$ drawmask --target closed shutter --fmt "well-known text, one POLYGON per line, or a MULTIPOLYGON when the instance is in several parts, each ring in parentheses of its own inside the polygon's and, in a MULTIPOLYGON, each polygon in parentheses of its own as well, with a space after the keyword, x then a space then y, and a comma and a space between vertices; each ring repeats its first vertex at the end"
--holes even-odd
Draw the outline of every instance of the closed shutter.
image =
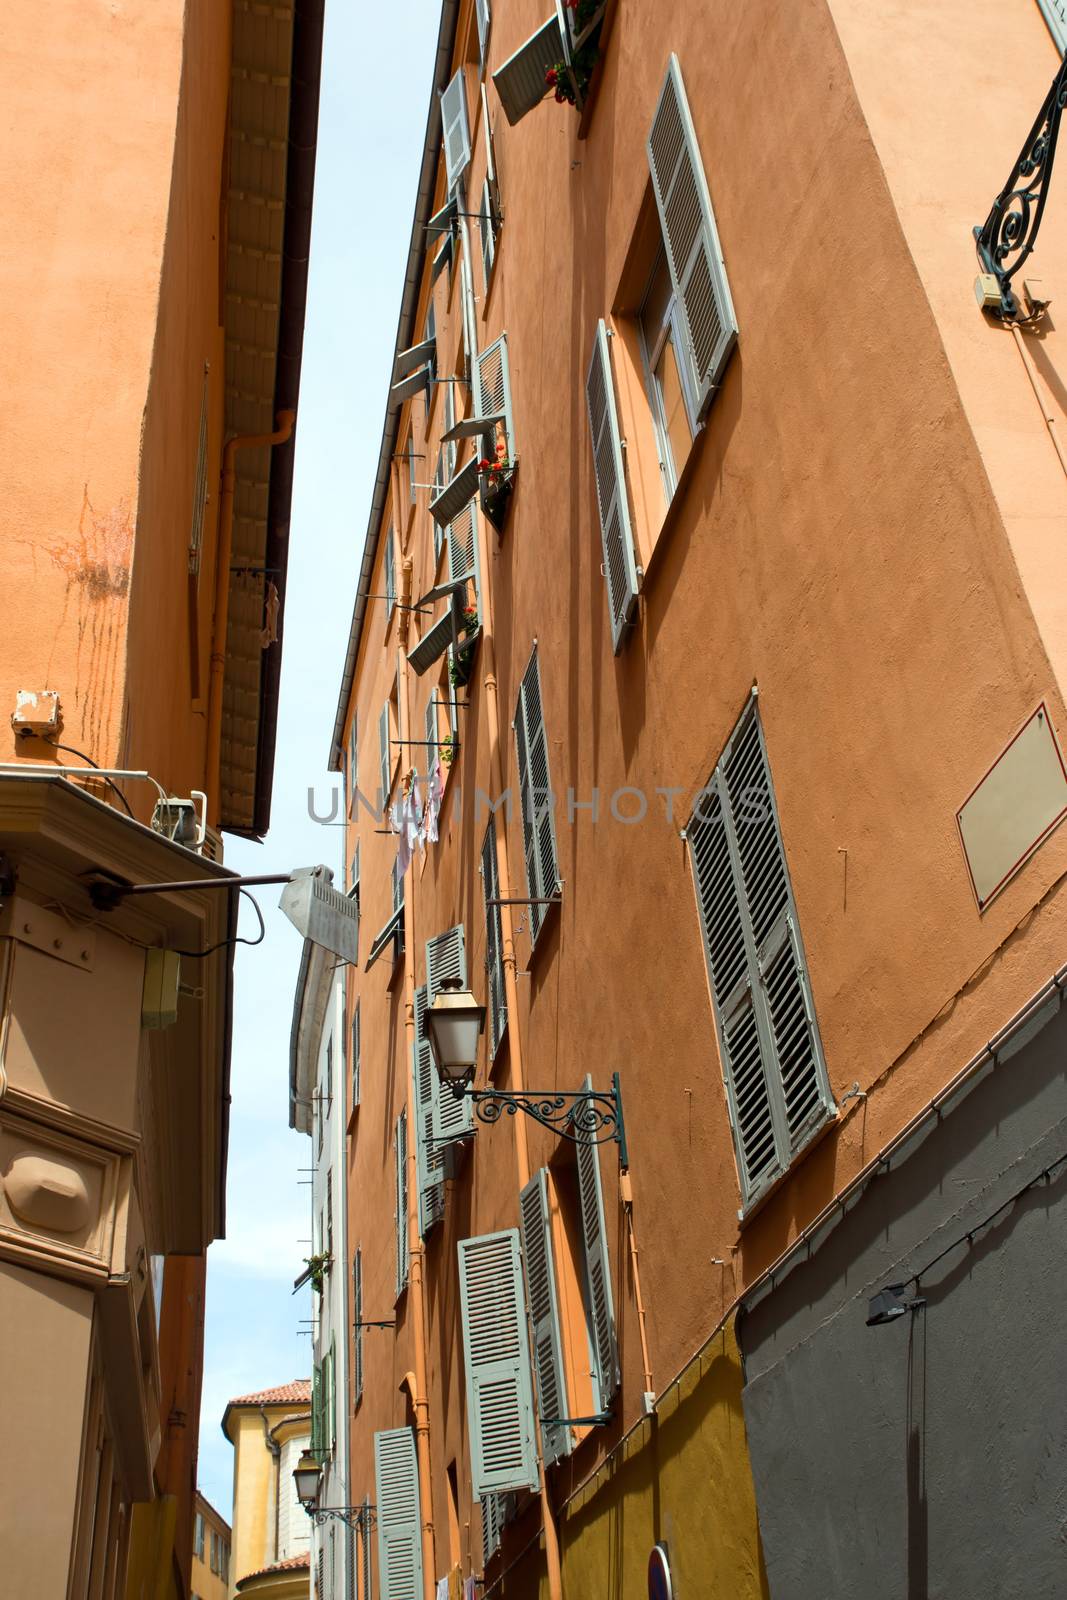
POLYGON ((536 1489, 539 1481, 534 1431, 529 1351, 517 1230, 511 1229, 458 1242, 462 1330, 467 1390, 473 1496, 512 1489, 536 1489))
POLYGON ((478 417, 504 416, 509 460, 514 461, 518 453, 513 420, 508 350, 506 332, 502 334, 478 355, 475 364, 475 412, 478 417))
MULTIPOLYGON (((443 979, 455 976, 464 986, 468 983, 464 928, 461 923, 426 942, 427 978, 427 1004, 431 1005, 443 979)), ((432 1073, 433 1115, 433 1137, 440 1151, 444 1143, 469 1137, 473 1131, 473 1103, 468 1095, 458 1096, 441 1083, 435 1064, 432 1073)))
POLYGON ((737 325, 707 184, 677 58, 672 53, 647 145, 648 156, 669 269, 686 328, 691 382, 701 416, 707 408, 736 340, 737 325))
POLYGON ((608 328, 602 318, 597 325, 587 377, 586 391, 595 477, 614 651, 618 653, 637 602, 638 580, 619 425, 615 401, 608 328))
POLYGON ((408 1283, 408 1191, 406 1111, 402 1111, 396 1122, 394 1134, 396 1194, 396 1297, 400 1296, 408 1283))
POLYGON ((505 976, 504 971, 502 925, 500 908, 487 902, 499 898, 499 884, 497 846, 494 823, 491 819, 486 831, 481 854, 481 869, 486 921, 486 963, 488 979, 490 1024, 490 1056, 495 1057, 507 1020, 505 976))
POLYGON ((362 1266, 362 1255, 361 1248, 357 1247, 353 1259, 352 1271, 354 1336, 353 1404, 358 1405, 362 1397, 363 1389, 363 1366, 364 1348, 362 1266))
POLYGON ((750 707, 736 729, 686 831, 691 857, 744 1202, 748 1205, 786 1169, 795 1153, 835 1109, 825 1072, 758 714, 750 707))
POLYGON ((475 0, 475 7, 479 44, 479 60, 480 68, 483 72, 487 61, 488 44, 490 25, 490 7, 489 0, 475 0))
POLYGON ((395 557, 393 528, 389 527, 386 538, 384 560, 384 582, 386 599, 387 617, 391 616, 395 607, 396 595, 395 557))
POLYGON ((520 1194, 520 1221, 533 1346, 533 1364, 536 1380, 544 1462, 550 1464, 569 1451, 572 1441, 571 1429, 556 1420, 567 1416, 567 1391, 562 1359, 559 1305, 551 1233, 546 1169, 541 1168, 520 1194))
POLYGON ((374 1436, 379 1584, 379 1600, 422 1600, 422 1569, 418 1471, 414 1433, 410 1427, 377 1431, 374 1436))
POLYGON ((357 1000, 353 1013, 351 1029, 352 1039, 351 1047, 352 1059, 352 1109, 358 1107, 360 1103, 361 1083, 361 1038, 360 1005, 357 1000))
POLYGON ((469 163, 471 154, 466 101, 466 95, 463 68, 456 73, 442 93, 441 98, 442 127, 448 189, 450 194, 469 163))
POLYGON ((387 701, 380 714, 379 723, 380 766, 380 785, 382 797, 381 805, 383 809, 387 806, 391 784, 391 777, 389 707, 387 701))
POLYGON ((311 1428, 310 1451, 321 1461, 324 1452, 323 1435, 322 1377, 320 1364, 314 1361, 312 1376, 311 1428))
MULTIPOLYGON (((595 1402, 601 1411, 605 1411, 619 1384, 620 1376, 611 1277, 598 1146, 582 1139, 576 1146, 583 1253, 590 1335, 594 1358, 595 1402)), ((582 1086, 584 1091, 593 1090, 592 1076, 587 1076, 582 1086)))
POLYGON ((333 1454, 336 1443, 336 1426, 335 1345, 331 1337, 331 1346, 324 1359, 325 1377, 325 1440, 328 1451, 333 1454))
POLYGON ((319 1600, 324 1600, 326 1596, 324 1574, 324 1547, 322 1541, 326 1530, 321 1527, 318 1531, 319 1541, 316 1560, 316 1595, 319 1600))
POLYGON ((553 14, 520 48, 491 75, 509 123, 514 125, 539 104, 548 92, 545 76, 547 70, 564 58, 564 44, 557 13, 553 14))
MULTIPOLYGON (((544 726, 537 651, 535 647, 521 685, 514 725, 515 730, 528 891, 533 898, 551 896, 558 888, 558 870, 553 816, 554 800, 551 790, 546 737, 544 726)), ((545 906, 530 905, 530 936, 535 942, 543 922, 545 906)))
POLYGON ((417 1163, 418 1167, 420 1232, 423 1237, 442 1219, 444 1212, 444 1184, 443 1155, 435 1145, 433 1112, 435 1067, 425 1024, 427 997, 426 985, 415 991, 415 1026, 414 1063, 417 1124, 417 1163))

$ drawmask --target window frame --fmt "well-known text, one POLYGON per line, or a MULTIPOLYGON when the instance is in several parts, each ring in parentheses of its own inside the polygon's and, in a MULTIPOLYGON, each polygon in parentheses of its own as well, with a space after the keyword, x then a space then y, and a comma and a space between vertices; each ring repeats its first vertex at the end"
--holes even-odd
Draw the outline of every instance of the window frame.
POLYGON ((676 463, 668 427, 663 391, 656 370, 669 338, 672 345, 690 434, 690 450, 701 429, 688 361, 684 357, 686 332, 677 291, 672 281, 668 298, 654 344, 649 346, 649 330, 645 312, 653 280, 660 262, 667 268, 665 245, 660 231, 660 242, 650 269, 644 293, 635 317, 644 366, 645 385, 655 436, 666 503, 670 504, 679 486, 685 465, 676 463))

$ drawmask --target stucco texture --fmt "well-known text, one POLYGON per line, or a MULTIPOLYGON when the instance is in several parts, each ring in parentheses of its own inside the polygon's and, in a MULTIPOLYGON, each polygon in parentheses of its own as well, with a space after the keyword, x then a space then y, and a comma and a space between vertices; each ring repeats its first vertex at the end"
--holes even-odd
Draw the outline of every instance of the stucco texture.
POLYGON ((1049 1596, 1067 1593, 1067 1552, 1063 1540, 1063 1487, 1067 1474, 1062 1262, 1067 1244, 1067 1163, 1004 1210, 990 1227, 980 1224, 1067 1151, 1067 1084, 1063 1072, 1067 1014, 1062 1008, 1038 1035, 984 1077, 899 1166, 878 1179, 810 1261, 799 1267, 739 1325, 747 1376, 744 1405, 771 1596, 776 1600, 823 1600, 827 1594, 895 1600, 958 1600, 963 1595, 1049 1596), (882 1326, 867 1328, 868 1298, 886 1285, 903 1281, 952 1245, 945 1257, 920 1283, 926 1306, 882 1326))

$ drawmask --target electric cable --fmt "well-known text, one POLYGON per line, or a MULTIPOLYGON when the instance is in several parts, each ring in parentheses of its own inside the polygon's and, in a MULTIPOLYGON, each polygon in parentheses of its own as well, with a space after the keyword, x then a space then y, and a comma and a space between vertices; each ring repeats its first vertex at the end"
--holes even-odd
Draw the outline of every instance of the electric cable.
POLYGON ((1025 1195, 1041 1183, 1050 1181, 1056 1169, 1067 1164, 1066 1151, 1021 1187, 985 1218, 967 1230, 909 1277, 903 1280, 901 1288, 913 1283, 918 1287, 922 1278, 954 1250, 965 1244, 972 1245, 976 1235, 988 1227, 1025 1195))
POLYGON ((262 912, 256 899, 247 889, 240 888, 238 892, 249 900, 255 910, 259 924, 259 935, 252 939, 239 936, 221 940, 204 950, 199 951, 179 950, 174 951, 177 955, 199 959, 209 956, 225 946, 243 944, 254 948, 264 941, 266 929, 262 912))
MULTIPOLYGON (((46 738, 42 741, 48 744, 53 748, 64 753, 70 753, 85 761, 90 769, 99 770, 98 764, 84 753, 74 748, 61 743, 54 739, 46 738)), ((128 801, 116 783, 109 777, 102 775, 100 781, 104 782, 116 795, 130 818, 135 820, 134 815, 128 801)), ((60 770, 78 770, 67 768, 62 764, 58 764, 60 770)))

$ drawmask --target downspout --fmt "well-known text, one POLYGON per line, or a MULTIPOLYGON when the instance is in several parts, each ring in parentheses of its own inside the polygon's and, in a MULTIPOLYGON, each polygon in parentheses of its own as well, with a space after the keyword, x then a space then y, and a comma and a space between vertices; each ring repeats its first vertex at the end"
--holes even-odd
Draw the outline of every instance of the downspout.
POLYGON ((221 764, 221 733, 224 675, 227 636, 236 473, 236 452, 241 449, 271 447, 289 442, 297 413, 290 409, 277 412, 275 432, 258 435, 233 436, 224 443, 216 565, 216 581, 209 674, 206 749, 206 786, 211 823, 217 827, 221 811, 219 788, 221 764))
MULTIPOLYGON (((427 1370, 428 1326, 423 1279, 424 1249, 419 1223, 418 1150, 419 1129, 412 1064, 416 1058, 415 1019, 415 965, 414 872, 409 870, 404 894, 405 1002, 405 1033, 407 1048, 404 1072, 406 1085, 408 1236, 409 1278, 415 1351, 415 1373, 406 1373, 401 1385, 408 1388, 414 1414, 419 1491, 423 1584, 423 1600, 436 1600, 435 1549, 431 1485, 430 1434, 427 1370)), ((398 705, 399 739, 410 739, 410 670, 406 650, 411 611, 412 560, 408 554, 402 560, 402 579, 398 620, 398 656, 399 678, 398 705)), ((411 746, 401 743, 401 767, 411 746)))
MULTIPOLYGON (((522 1093, 524 1087, 514 935, 512 912, 506 824, 506 807, 493 806, 493 822, 497 856, 498 898, 505 902, 500 908, 512 1092, 522 1093)), ((491 782, 498 799, 503 794, 503 768, 495 659, 495 641, 491 595, 489 548, 485 517, 476 515, 481 581, 480 605, 481 639, 491 782)), ((536 1384, 533 1393, 535 1431, 549 1600, 562 1600, 563 1593, 558 1529, 549 1494, 544 1460, 536 1384)), ((530 1163, 525 1117, 512 1117, 519 1193, 530 1180, 530 1163)))

